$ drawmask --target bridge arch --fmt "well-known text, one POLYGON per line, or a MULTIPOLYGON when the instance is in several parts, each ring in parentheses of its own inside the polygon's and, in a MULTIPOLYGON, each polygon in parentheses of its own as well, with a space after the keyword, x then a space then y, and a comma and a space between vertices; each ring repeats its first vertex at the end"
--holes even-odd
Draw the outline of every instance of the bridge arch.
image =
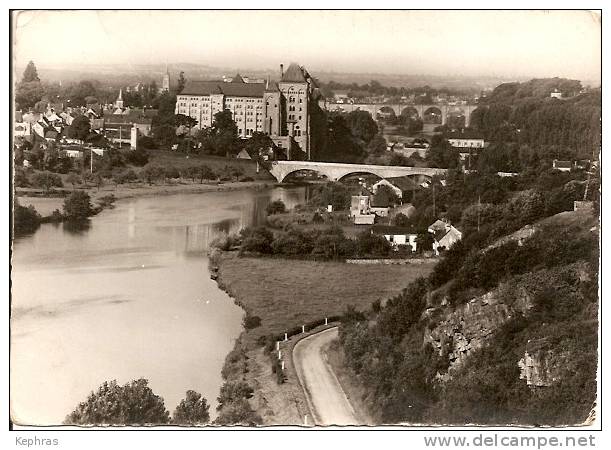
POLYGON ((418 109, 417 109, 413 106, 408 106, 404 108, 401 111, 400 115, 405 118, 416 119, 421 118, 418 109))
POLYGON ((390 106, 384 106, 380 107, 377 113, 379 115, 385 118, 392 118, 396 117, 396 113, 394 109, 390 106))
POLYGON ((352 176, 363 175, 370 176, 374 176, 379 179, 382 179, 383 177, 373 171, 357 170, 341 175, 337 180, 338 181, 345 181, 348 177, 352 176))
POLYGON ((297 175, 301 174, 314 174, 320 177, 324 177, 329 180, 329 176, 323 170, 319 170, 308 168, 300 168, 298 169, 292 170, 287 173, 283 175, 282 180, 278 181, 282 183, 286 182, 287 178, 299 176, 297 175))
POLYGON ((444 121, 444 117, 442 111, 439 107, 435 106, 430 106, 424 110, 422 116, 423 122, 426 124, 442 124, 444 121))

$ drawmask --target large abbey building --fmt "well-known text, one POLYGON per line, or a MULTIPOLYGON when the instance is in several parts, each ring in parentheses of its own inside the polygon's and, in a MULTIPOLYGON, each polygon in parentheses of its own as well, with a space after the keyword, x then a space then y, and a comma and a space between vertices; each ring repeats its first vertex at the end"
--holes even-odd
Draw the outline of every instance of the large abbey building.
POLYGON ((324 100, 314 81, 307 71, 296 63, 292 63, 285 72, 280 64, 280 81, 247 82, 238 74, 230 82, 220 81, 187 81, 183 90, 177 97, 175 113, 189 116, 198 121, 197 128, 203 128, 212 126, 215 114, 225 109, 230 110, 241 138, 248 138, 255 132, 262 132, 268 135, 277 145, 285 150, 288 160, 296 156, 295 143, 309 160, 311 151, 311 125, 310 121, 312 108, 319 107, 324 108, 324 100))

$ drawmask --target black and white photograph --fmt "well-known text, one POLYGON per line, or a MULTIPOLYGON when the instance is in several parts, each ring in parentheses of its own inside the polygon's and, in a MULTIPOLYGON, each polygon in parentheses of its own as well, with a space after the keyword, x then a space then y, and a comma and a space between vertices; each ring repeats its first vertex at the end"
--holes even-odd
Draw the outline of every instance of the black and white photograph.
MULTIPOLYGON (((479 446, 473 434, 463 433, 465 441, 442 441, 424 431, 507 430, 488 446, 529 447, 511 431, 541 432, 548 446, 596 447, 594 430, 602 429, 601 365, 602 113, 602 10, 496 9, 221 9, 13 9, 8 11, 8 200, 7 373, 9 443, 36 446, 56 446, 78 436, 85 443, 116 432, 167 430, 205 441, 210 434, 243 431, 410 431, 411 448, 479 446)), ((293 447, 265 434, 268 446, 293 447)), ((290 434, 297 442, 314 434, 290 434)))

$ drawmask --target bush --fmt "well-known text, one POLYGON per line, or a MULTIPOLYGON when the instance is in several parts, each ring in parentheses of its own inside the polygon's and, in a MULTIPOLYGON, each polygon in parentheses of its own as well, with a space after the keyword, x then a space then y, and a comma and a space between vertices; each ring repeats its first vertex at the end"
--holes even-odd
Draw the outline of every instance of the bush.
POLYGON ((138 138, 137 142, 137 146, 138 148, 147 149, 156 149, 157 147, 155 142, 153 138, 148 136, 142 136, 138 138))
POLYGON ((214 423, 218 425, 235 425, 254 426, 262 424, 262 419, 252 408, 247 399, 241 399, 234 402, 230 403, 223 407, 214 423))
POLYGON ((217 400, 219 404, 216 410, 220 411, 225 406, 236 401, 249 399, 253 396, 254 390, 245 381, 226 381, 221 388, 219 396, 217 400))
POLYGON ((243 327, 248 330, 256 328, 260 326, 261 324, 261 318, 258 316, 251 316, 247 314, 244 318, 243 321, 243 327))
POLYGON ((410 224, 410 220, 406 215, 402 213, 398 213, 393 217, 392 222, 393 225, 399 227, 408 227, 410 224))
POLYGON ((14 234, 19 235, 30 233, 36 230, 40 224, 41 217, 33 206, 31 204, 27 207, 21 206, 15 198, 14 204, 13 219, 14 234))
POLYGON ((15 170, 14 179, 14 183, 16 187, 28 187, 30 183, 29 182, 27 174, 25 170, 21 167, 16 167, 15 170))
POLYGON ((154 394, 149 387, 147 379, 138 379, 122 386, 118 385, 115 380, 103 383, 96 392, 92 392, 85 402, 80 403, 74 411, 65 418, 65 424, 82 425, 140 425, 167 424, 170 419, 162 398, 154 394))
POLYGON ((251 182, 255 181, 254 178, 253 178, 249 176, 244 176, 239 179, 240 182, 251 182))
POLYGON ((273 201, 267 205, 266 210, 267 215, 280 214, 287 212, 286 206, 282 200, 276 200, 274 201, 273 201))
POLYGON ((273 234, 267 228, 263 227, 252 228, 248 227, 240 232, 242 242, 240 248, 242 252, 252 252, 264 254, 268 254, 272 253, 273 234))
POLYGON ((312 217, 312 223, 314 223, 319 224, 324 222, 324 219, 321 214, 318 211, 314 213, 314 214, 312 217))
POLYGON ((210 419, 209 406, 206 399, 196 392, 192 390, 186 391, 186 398, 182 400, 176 408, 173 414, 172 423, 182 425, 202 425, 208 423, 210 419))
POLYGON ((127 153, 126 157, 126 161, 130 164, 140 167, 145 166, 149 160, 149 156, 148 152, 143 149, 136 149, 127 153))
POLYGON ((94 214, 94 210, 91 204, 89 194, 83 191, 74 191, 64 201, 63 209, 65 217, 69 220, 82 220, 94 214))
POLYGON ((32 184, 36 187, 42 188, 46 191, 53 187, 64 187, 60 175, 46 171, 42 171, 34 174, 31 178, 32 184))

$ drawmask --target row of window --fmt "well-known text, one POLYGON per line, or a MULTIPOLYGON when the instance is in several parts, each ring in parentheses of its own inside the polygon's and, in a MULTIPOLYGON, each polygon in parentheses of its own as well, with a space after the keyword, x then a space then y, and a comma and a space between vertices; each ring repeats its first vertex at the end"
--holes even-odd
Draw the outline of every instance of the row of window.
MULTIPOLYGON (((295 120, 295 115, 290 114, 288 117, 288 120, 295 120)), ((299 115, 297 120, 302 120, 302 116, 300 115, 299 115)))

